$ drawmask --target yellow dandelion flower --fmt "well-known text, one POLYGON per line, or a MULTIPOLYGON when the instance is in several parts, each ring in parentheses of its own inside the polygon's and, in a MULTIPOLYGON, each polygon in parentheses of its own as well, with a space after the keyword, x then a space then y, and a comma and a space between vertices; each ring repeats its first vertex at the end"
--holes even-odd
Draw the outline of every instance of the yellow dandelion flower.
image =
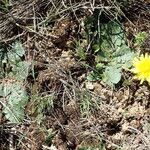
POLYGON ((142 56, 136 57, 133 61, 133 65, 134 69, 133 67, 132 72, 135 74, 135 78, 142 81, 139 83, 143 83, 143 81, 148 81, 150 84, 150 55, 146 54, 144 55, 140 55, 142 56))

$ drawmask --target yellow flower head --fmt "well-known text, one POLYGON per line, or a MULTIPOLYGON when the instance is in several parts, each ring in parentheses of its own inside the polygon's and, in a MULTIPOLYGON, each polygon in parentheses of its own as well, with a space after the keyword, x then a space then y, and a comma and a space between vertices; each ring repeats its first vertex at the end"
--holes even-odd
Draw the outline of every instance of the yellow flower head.
POLYGON ((132 71, 135 75, 135 78, 142 81, 139 83, 143 83, 143 81, 148 81, 150 84, 150 55, 146 54, 144 55, 142 55, 138 57, 134 58, 133 63, 133 65, 134 69, 133 67, 132 71))

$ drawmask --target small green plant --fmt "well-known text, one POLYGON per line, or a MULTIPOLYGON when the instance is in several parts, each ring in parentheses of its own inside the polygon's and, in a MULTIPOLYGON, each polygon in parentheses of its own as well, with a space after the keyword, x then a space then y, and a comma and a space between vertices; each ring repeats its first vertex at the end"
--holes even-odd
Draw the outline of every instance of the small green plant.
POLYGON ((52 143, 52 141, 55 135, 55 131, 54 133, 52 129, 47 130, 45 129, 47 134, 45 142, 46 145, 51 145, 52 143))
MULTIPOLYGON (((98 80, 102 80, 106 83, 111 86, 118 83, 121 79, 122 68, 126 69, 130 68, 132 64, 131 60, 135 57, 135 53, 131 51, 131 49, 127 46, 126 42, 126 38, 124 32, 122 24, 116 21, 110 21, 107 23, 101 23, 98 27, 98 25, 94 27, 92 25, 92 29, 89 28, 89 24, 86 29, 89 30, 89 37, 89 41, 93 39, 92 35, 93 37, 94 35, 94 39, 91 45, 91 49, 92 49, 95 56, 95 61, 96 65, 94 69, 89 75, 87 79, 91 81, 98 80)), ((88 22, 91 24, 93 23, 93 19, 92 22, 88 22)))
POLYGON ((24 118, 25 115, 24 112, 25 107, 28 101, 28 96, 25 89, 23 81, 27 78, 29 69, 30 63, 22 60, 22 56, 23 57, 25 53, 24 49, 19 41, 13 43, 11 48, 9 50, 7 49, 4 50, 2 47, 0 50, 1 61, 1 65, 0 69, 4 71, 2 72, 0 72, 1 76, 0 91, 0 102, 3 106, 3 114, 4 112, 6 118, 11 122, 21 122, 24 118))
POLYGON ((36 122, 39 124, 42 122, 45 116, 45 112, 51 109, 53 106, 54 95, 52 95, 54 94, 50 95, 49 94, 44 96, 38 95, 33 95, 32 94, 31 99, 30 114, 32 115, 34 114, 36 122))
POLYGON ((145 41, 148 37, 148 33, 143 31, 144 32, 140 32, 136 35, 135 36, 135 42, 134 42, 136 46, 141 47, 142 47, 145 41))
POLYGON ((0 85, 0 102, 3 106, 3 112, 8 120, 12 122, 19 122, 23 120, 24 118, 24 109, 28 101, 28 97, 24 87, 21 83, 15 80, 13 81, 8 81, 1 84, 0 85))
POLYGON ((24 61, 22 61, 22 58, 25 54, 24 48, 23 48, 21 43, 20 42, 17 42, 13 43, 11 48, 7 53, 6 60, 8 61, 6 62, 12 69, 7 72, 9 74, 7 74, 8 76, 16 78, 18 80, 22 81, 26 79, 28 75, 29 70, 30 62, 24 61))
POLYGON ((101 104, 101 99, 96 97, 93 98, 92 94, 88 91, 86 90, 82 91, 81 90, 78 94, 80 95, 78 95, 80 102, 80 111, 83 117, 85 117, 85 118, 90 116, 101 104))
POLYGON ((85 117, 90 115, 91 113, 91 109, 93 106, 92 100, 92 96, 90 95, 91 94, 86 91, 85 90, 82 94, 81 92, 80 98, 81 102, 80 103, 80 109, 82 116, 84 116, 85 117))
POLYGON ((80 60, 85 60, 87 55, 86 52, 85 47, 84 47, 82 42, 82 45, 80 41, 75 41, 76 51, 76 53, 80 60))
POLYGON ((0 3, 0 11, 4 12, 4 13, 8 12, 10 4, 10 0, 1 0, 0 3))

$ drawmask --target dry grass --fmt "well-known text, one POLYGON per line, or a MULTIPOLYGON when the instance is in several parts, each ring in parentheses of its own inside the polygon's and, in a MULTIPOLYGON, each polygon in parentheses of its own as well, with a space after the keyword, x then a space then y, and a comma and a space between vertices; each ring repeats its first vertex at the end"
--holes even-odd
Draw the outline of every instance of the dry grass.
POLYGON ((23 30, 30 32, 34 32, 35 33, 38 28, 42 25, 47 24, 59 18, 59 20, 60 20, 65 17, 72 13, 78 22, 79 20, 77 13, 79 10, 80 14, 83 10, 83 15, 87 13, 91 13, 91 14, 97 9, 98 9, 106 13, 108 17, 110 16, 114 17, 119 14, 122 13, 120 9, 120 6, 116 5, 117 4, 112 1, 100 2, 93 0, 86 1, 80 0, 81 1, 63 0, 59 1, 59 2, 55 0, 49 1, 51 0, 38 0, 34 1, 32 0, 24 1, 26 0, 23 0, 19 1, 12 1, 11 4, 7 3, 8 7, 10 4, 10 8, 9 6, 4 14, 1 9, 0 24, 0 40, 5 40, 17 34, 23 30), (112 13, 111 11, 112 8, 112 13))

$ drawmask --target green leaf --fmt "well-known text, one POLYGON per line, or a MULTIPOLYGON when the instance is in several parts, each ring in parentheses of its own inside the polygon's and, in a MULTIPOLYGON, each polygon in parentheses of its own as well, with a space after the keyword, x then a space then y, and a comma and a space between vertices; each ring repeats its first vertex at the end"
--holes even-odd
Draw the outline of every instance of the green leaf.
POLYGON ((20 44, 20 42, 16 42, 12 44, 12 49, 8 51, 7 55, 8 57, 8 59, 12 65, 12 62, 14 64, 19 63, 17 62, 21 61, 21 57, 23 57, 25 53, 24 47, 23 49, 21 42, 20 44))
POLYGON ((18 40, 17 42, 15 42, 12 46, 12 51, 14 51, 17 55, 21 57, 24 56, 25 52, 25 51, 22 45, 18 40))
POLYGON ((100 74, 98 74, 98 72, 93 71, 87 76, 87 80, 90 81, 95 81, 100 79, 100 74))
POLYGON ((100 49, 99 45, 98 44, 94 44, 92 47, 92 49, 93 49, 95 53, 99 51, 100 49))
POLYGON ((110 60, 110 54, 106 51, 99 51, 95 59, 96 62, 98 63, 105 62, 109 62, 110 60))
POLYGON ((122 27, 122 24, 117 23, 119 22, 110 21, 109 23, 105 24, 101 24, 101 36, 99 42, 101 45, 101 47, 102 51, 106 51, 113 52, 113 51, 118 49, 119 48, 123 45, 125 45, 126 41, 125 35, 122 27))
POLYGON ((20 42, 14 42, 16 43, 12 44, 12 49, 8 51, 9 50, 4 49, 0 49, 1 65, 0 71, 1 71, 2 73, 1 68, 3 68, 3 65, 7 65, 6 66, 5 70, 8 71, 3 73, 7 75, 7 80, 5 80, 3 76, 4 82, 1 82, 0 87, 0 102, 3 106, 3 111, 2 111, 7 119, 12 122, 21 122, 24 118, 24 111, 28 98, 25 88, 22 81, 26 79, 28 75, 29 67, 30 64, 28 62, 24 61, 22 61, 21 57, 24 56, 25 52, 20 42), (9 82, 9 78, 11 79, 9 82))
POLYGON ((123 55, 116 57, 114 57, 111 63, 111 64, 120 66, 120 68, 130 68, 132 65, 132 61, 135 56, 135 53, 130 51, 130 52, 127 53, 123 55))
POLYGON ((118 57, 131 52, 131 49, 126 45, 122 45, 121 47, 117 48, 113 54, 112 53, 113 57, 118 57))
POLYGON ((11 65, 14 64, 18 63, 20 60, 21 62, 21 60, 20 56, 13 52, 9 51, 7 54, 8 58, 8 61, 11 65))
POLYGON ((121 79, 121 70, 117 68, 114 66, 115 67, 111 66, 106 68, 104 73, 103 74, 103 80, 109 85, 117 84, 121 79))
POLYGON ((98 70, 102 70, 104 68, 104 64, 102 63, 97 63, 96 66, 97 71, 98 70))
POLYGON ((15 65, 13 65, 12 72, 8 75, 12 76, 13 75, 16 79, 21 80, 22 80, 22 81, 26 79, 28 75, 30 63, 25 61, 20 61, 22 62, 19 62, 15 65))
POLYGON ((17 122, 21 122, 24 118, 24 110, 28 100, 27 92, 26 94, 25 89, 20 83, 21 82, 16 82, 14 83, 8 83, 3 85, 3 90, 4 96, 6 100, 6 104, 2 104, 4 105, 3 113, 4 113, 6 118, 11 122, 15 123, 17 122))

